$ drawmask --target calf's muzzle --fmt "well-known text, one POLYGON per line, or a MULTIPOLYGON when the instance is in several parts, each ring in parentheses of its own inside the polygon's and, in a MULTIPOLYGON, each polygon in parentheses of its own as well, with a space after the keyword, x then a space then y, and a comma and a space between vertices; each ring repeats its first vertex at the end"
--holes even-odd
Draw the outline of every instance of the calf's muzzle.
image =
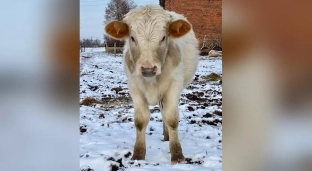
POLYGON ((148 68, 141 67, 141 72, 144 77, 151 77, 155 76, 157 71, 157 67, 155 65, 154 67, 148 68))

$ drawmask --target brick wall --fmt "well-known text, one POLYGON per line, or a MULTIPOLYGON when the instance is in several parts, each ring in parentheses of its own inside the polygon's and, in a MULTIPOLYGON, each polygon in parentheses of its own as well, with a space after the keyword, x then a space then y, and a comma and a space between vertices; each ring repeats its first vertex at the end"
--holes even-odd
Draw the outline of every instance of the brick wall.
POLYGON ((189 21, 192 25, 199 42, 200 49, 204 40, 203 39, 205 34, 209 42, 213 39, 221 39, 222 27, 222 0, 165 0, 165 9, 167 10, 176 12, 184 15, 189 21))

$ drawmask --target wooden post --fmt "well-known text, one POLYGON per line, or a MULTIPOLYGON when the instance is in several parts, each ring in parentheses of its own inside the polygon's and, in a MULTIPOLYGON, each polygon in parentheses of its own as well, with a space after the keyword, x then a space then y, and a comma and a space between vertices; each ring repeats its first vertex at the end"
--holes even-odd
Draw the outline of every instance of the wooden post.
POLYGON ((116 58, 116 42, 114 42, 114 54, 116 58))

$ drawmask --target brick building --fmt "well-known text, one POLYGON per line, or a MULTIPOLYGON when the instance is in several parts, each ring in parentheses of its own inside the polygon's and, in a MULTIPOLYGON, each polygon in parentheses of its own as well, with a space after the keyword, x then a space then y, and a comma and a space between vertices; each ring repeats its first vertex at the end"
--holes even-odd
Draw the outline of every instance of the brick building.
POLYGON ((187 18, 192 25, 199 42, 200 49, 203 44, 204 36, 206 35, 208 43, 209 48, 215 45, 221 45, 222 21, 222 0, 160 0, 160 5, 164 7, 164 9, 182 14, 187 18))

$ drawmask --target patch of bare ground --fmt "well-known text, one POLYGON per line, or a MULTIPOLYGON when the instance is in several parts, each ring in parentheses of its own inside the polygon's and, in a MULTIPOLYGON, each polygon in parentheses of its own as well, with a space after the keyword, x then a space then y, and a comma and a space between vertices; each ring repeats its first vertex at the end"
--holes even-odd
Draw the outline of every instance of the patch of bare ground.
POLYGON ((80 102, 80 105, 91 106, 95 105, 96 104, 100 104, 104 107, 118 106, 128 104, 132 102, 132 101, 131 97, 127 97, 124 93, 124 95, 120 95, 115 97, 109 96, 105 96, 100 100, 96 99, 93 97, 87 97, 80 102))
POLYGON ((118 106, 122 105, 126 105, 132 103, 132 99, 131 98, 128 94, 129 93, 124 93, 124 94, 121 92, 119 92, 118 96, 114 97, 110 96, 104 96, 101 100, 101 101, 103 105, 103 107, 118 106))
POLYGON ((94 104, 102 104, 104 103, 100 101, 95 99, 96 98, 91 97, 87 97, 81 101, 80 105, 90 106, 94 104))
POLYGON ((207 81, 218 81, 222 80, 221 76, 213 72, 211 74, 204 76, 202 76, 203 79, 207 81))

